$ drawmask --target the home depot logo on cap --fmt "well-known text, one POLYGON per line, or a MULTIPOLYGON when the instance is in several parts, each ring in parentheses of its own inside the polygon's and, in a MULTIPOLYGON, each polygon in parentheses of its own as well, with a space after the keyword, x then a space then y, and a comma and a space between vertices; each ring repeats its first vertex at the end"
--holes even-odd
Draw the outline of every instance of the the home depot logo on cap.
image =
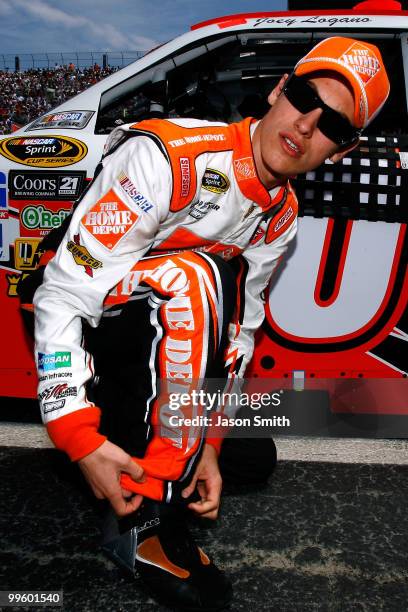
POLYGON ((357 42, 356 42, 341 56, 341 60, 359 74, 360 78, 366 83, 380 70, 381 65, 378 59, 371 49, 357 42))
POLYGON ((304 57, 295 65, 294 72, 298 77, 322 70, 338 72, 347 80, 353 90, 355 104, 354 125, 359 128, 364 128, 378 114, 388 97, 390 88, 388 78, 379 49, 375 45, 354 39, 342 37, 333 37, 322 40, 304 57))

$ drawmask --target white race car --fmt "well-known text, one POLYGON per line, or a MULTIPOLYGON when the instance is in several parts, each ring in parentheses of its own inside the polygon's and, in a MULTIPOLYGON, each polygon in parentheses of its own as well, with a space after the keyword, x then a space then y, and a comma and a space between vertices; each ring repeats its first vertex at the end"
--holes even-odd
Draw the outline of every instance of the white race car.
MULTIPOLYGON (((261 117, 267 109, 266 96, 283 73, 291 71, 296 61, 323 37, 342 35, 373 41, 381 50, 391 81, 391 95, 383 111, 369 128, 359 148, 337 165, 329 163, 295 180, 300 203, 300 225, 297 240, 280 274, 275 274, 266 299, 266 317, 249 374, 265 378, 293 378, 297 389, 309 378, 405 377, 408 371, 407 347, 408 330, 407 303, 408 293, 406 224, 407 220, 408 134, 406 84, 408 73, 408 12, 395 9, 395 1, 383 0, 380 12, 367 1, 348 11, 256 13, 223 17, 193 26, 190 31, 151 52, 0 141, 0 298, 2 318, 2 349, 0 353, 0 396, 35 397, 36 379, 31 347, 21 322, 16 288, 22 277, 37 265, 41 252, 40 240, 53 228, 61 224, 93 174, 110 130, 123 123, 135 122, 150 117, 193 117, 232 122, 247 116, 261 117)), ((380 411, 403 411, 398 405, 381 400, 380 411)))

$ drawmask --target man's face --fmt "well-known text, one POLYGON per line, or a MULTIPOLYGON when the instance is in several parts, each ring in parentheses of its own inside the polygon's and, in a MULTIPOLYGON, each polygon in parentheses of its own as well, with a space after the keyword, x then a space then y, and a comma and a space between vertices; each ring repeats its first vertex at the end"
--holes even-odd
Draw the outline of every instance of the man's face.
MULTIPOLYGON (((281 94, 263 119, 255 132, 253 144, 258 173, 262 181, 266 184, 292 176, 312 170, 323 163, 325 159, 333 157, 334 162, 339 160, 346 152, 338 153, 338 146, 321 133, 317 125, 323 110, 319 107, 306 114, 301 113, 281 94)), ((352 123, 354 114, 354 101, 352 92, 347 85, 334 72, 321 75, 316 76, 310 75, 308 82, 315 90, 324 103, 340 113, 352 123)))

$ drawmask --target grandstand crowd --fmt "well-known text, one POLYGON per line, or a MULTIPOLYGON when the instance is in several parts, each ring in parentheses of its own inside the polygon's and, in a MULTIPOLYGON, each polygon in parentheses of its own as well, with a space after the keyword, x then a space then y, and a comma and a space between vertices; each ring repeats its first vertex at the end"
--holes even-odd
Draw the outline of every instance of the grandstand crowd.
POLYGON ((88 68, 78 69, 72 63, 67 66, 56 65, 53 69, 32 69, 22 72, 16 72, 0 71, 0 134, 9 134, 12 130, 25 125, 54 107, 64 102, 112 73, 118 69, 112 67, 102 68, 97 64, 88 68))

